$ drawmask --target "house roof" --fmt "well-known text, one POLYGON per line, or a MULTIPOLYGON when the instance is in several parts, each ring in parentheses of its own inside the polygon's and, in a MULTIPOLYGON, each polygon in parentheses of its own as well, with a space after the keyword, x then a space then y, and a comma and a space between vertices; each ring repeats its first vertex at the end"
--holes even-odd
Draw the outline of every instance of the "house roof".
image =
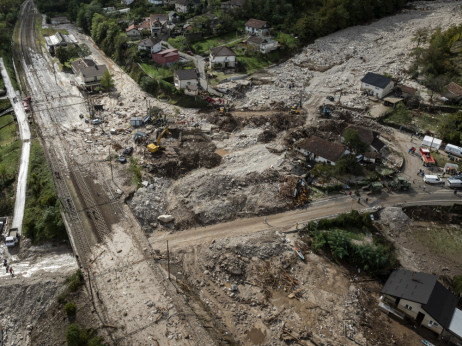
POLYGON ((456 297, 447 289, 440 283, 436 282, 428 301, 422 308, 430 315, 440 324, 445 328, 448 329, 450 325, 454 312, 458 302, 458 298, 456 297))
POLYGON ((403 269, 399 269, 392 272, 385 284, 381 292, 385 294, 423 304, 427 304, 437 281, 437 276, 430 274, 410 271, 403 269))
POLYGON ((346 147, 340 144, 331 142, 315 136, 301 140, 296 143, 296 146, 309 152, 333 162, 335 162, 345 153, 346 147))
POLYGON ((96 66, 96 64, 93 60, 89 59, 77 59, 71 63, 72 68, 77 74, 81 69, 89 67, 96 66))
POLYGON ((384 89, 392 80, 388 77, 378 74, 370 72, 369 72, 361 79, 361 83, 362 82, 384 89))
POLYGON ((446 88, 450 93, 455 95, 456 96, 462 96, 462 87, 459 85, 453 82, 450 82, 446 87, 446 88))
POLYGON ((374 138, 374 137, 378 136, 378 133, 366 128, 350 124, 351 125, 348 125, 344 132, 344 134, 347 129, 351 129, 357 131, 362 142, 363 142, 369 145, 373 142, 374 138))
POLYGON ((253 19, 249 19, 245 24, 245 26, 250 27, 257 29, 261 29, 267 25, 268 23, 265 21, 260 20, 251 18, 253 19))
POLYGON ((236 56, 236 55, 233 50, 225 46, 221 46, 219 47, 215 47, 211 49, 211 55, 216 56, 236 56))
POLYGON ((87 67, 81 69, 80 72, 84 77, 91 77, 102 76, 106 70, 107 69, 106 65, 97 65, 93 66, 87 67))
POLYGON ((133 30, 138 30, 138 26, 135 24, 130 25, 128 28, 127 26, 126 32, 133 30))
POLYGON ((166 57, 177 55, 179 55, 178 50, 176 49, 167 49, 162 51, 161 51, 157 53, 152 53, 155 54, 160 55, 166 57))
POLYGON ((401 85, 399 86, 399 87, 403 93, 406 93, 410 95, 414 95, 417 91, 417 89, 407 86, 403 85, 401 85))
POLYGON ((149 18, 150 18, 151 23, 155 22, 156 21, 163 22, 167 22, 168 20, 168 14, 151 14, 149 18))
POLYGON ((149 18, 148 18, 142 22, 138 25, 138 29, 142 29, 140 30, 146 29, 150 29, 150 24, 151 26, 149 18))
POLYGON ((162 41, 161 40, 160 38, 153 38, 152 37, 144 39, 138 43, 138 46, 148 47, 152 47, 158 43, 162 41))
POLYGON ((184 80, 197 79, 197 71, 194 69, 189 69, 187 70, 175 70, 174 73, 178 78, 180 80, 184 80))

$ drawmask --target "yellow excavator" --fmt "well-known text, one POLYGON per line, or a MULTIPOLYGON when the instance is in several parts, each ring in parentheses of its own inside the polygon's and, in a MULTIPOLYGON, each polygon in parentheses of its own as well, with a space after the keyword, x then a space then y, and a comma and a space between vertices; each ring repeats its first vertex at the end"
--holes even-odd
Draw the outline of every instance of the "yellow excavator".
POLYGON ((152 143, 147 146, 147 150, 151 153, 155 153, 161 149, 161 147, 159 144, 162 137, 167 133, 168 133, 168 126, 166 126, 166 127, 158 137, 155 143, 152 143))

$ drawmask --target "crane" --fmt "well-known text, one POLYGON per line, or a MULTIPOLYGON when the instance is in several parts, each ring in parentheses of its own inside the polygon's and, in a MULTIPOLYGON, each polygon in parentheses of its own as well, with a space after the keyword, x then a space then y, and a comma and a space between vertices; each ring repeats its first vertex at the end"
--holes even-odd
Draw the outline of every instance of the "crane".
POLYGON ((161 149, 161 147, 159 144, 162 137, 167 133, 168 133, 168 126, 166 126, 164 130, 162 132, 157 138, 156 142, 154 143, 152 143, 147 146, 147 150, 151 153, 155 153, 161 149))

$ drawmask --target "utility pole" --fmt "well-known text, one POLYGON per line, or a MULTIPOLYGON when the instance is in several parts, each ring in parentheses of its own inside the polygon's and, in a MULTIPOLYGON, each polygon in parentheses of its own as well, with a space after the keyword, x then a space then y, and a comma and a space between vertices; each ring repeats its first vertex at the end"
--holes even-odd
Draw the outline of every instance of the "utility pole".
POLYGON ((168 239, 167 241, 167 262, 168 276, 168 280, 170 280, 170 261, 169 252, 168 239))

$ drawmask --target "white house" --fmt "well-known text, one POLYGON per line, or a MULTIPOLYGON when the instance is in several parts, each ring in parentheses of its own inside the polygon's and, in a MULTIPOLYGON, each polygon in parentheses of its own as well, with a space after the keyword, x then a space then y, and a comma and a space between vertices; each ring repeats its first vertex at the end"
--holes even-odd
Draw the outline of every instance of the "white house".
POLYGON ((189 9, 189 4, 191 3, 187 0, 179 0, 175 1, 175 11, 176 11, 180 13, 188 13, 189 9))
POLYGON ((163 0, 148 0, 148 4, 149 3, 155 6, 162 6, 163 4, 163 0))
POLYGON ((376 98, 381 99, 387 95, 392 91, 394 86, 394 82, 388 77, 374 73, 368 72, 361 80, 361 90, 365 91, 369 94, 376 97, 376 98))
POLYGON ((141 32, 138 30, 138 26, 134 24, 131 24, 126 30, 126 35, 131 38, 137 38, 141 36, 141 32))
POLYGON ((429 329, 440 336, 444 341, 455 343, 462 342, 462 311, 457 308, 458 298, 437 281, 437 276, 430 274, 410 271, 402 269, 398 269, 391 274, 384 286, 382 290, 382 301, 379 307, 386 313, 392 313, 399 317, 404 315, 413 320, 416 327, 422 326, 429 329))
POLYGON ((222 46, 218 47, 212 48, 209 59, 210 65, 212 68, 218 65, 223 68, 234 68, 236 63, 236 54, 229 48, 225 46, 222 46))
POLYGON ((266 54, 278 48, 278 43, 277 41, 270 38, 268 38, 257 36, 250 36, 247 41, 247 45, 254 49, 259 51, 264 54, 266 54))
POLYGON ((73 71, 77 76, 80 81, 88 87, 99 86, 104 73, 107 69, 106 65, 97 65, 93 60, 89 59, 79 59, 72 62, 71 65, 73 71))
POLYGON ((245 24, 245 29, 248 34, 253 35, 264 36, 268 34, 269 33, 270 25, 265 21, 260 20, 251 18, 245 24))
POLYGON ((154 38, 150 37, 143 40, 139 42, 137 46, 139 51, 143 50, 145 51, 149 51, 152 53, 156 53, 161 51, 162 50, 161 39, 159 38, 154 38))
POLYGON ((342 156, 350 153, 345 146, 337 143, 330 142, 321 138, 315 136, 311 136, 313 137, 302 139, 295 143, 294 148, 308 159, 316 162, 329 164, 334 166, 336 163, 342 156))
POLYGON ((174 71, 174 84, 177 90, 183 89, 186 95, 197 95, 198 89, 198 75, 196 69, 189 69, 187 70, 178 70, 174 71))
POLYGON ((133 3, 135 1, 133 0, 121 0, 121 3, 127 5, 129 5, 133 3))

